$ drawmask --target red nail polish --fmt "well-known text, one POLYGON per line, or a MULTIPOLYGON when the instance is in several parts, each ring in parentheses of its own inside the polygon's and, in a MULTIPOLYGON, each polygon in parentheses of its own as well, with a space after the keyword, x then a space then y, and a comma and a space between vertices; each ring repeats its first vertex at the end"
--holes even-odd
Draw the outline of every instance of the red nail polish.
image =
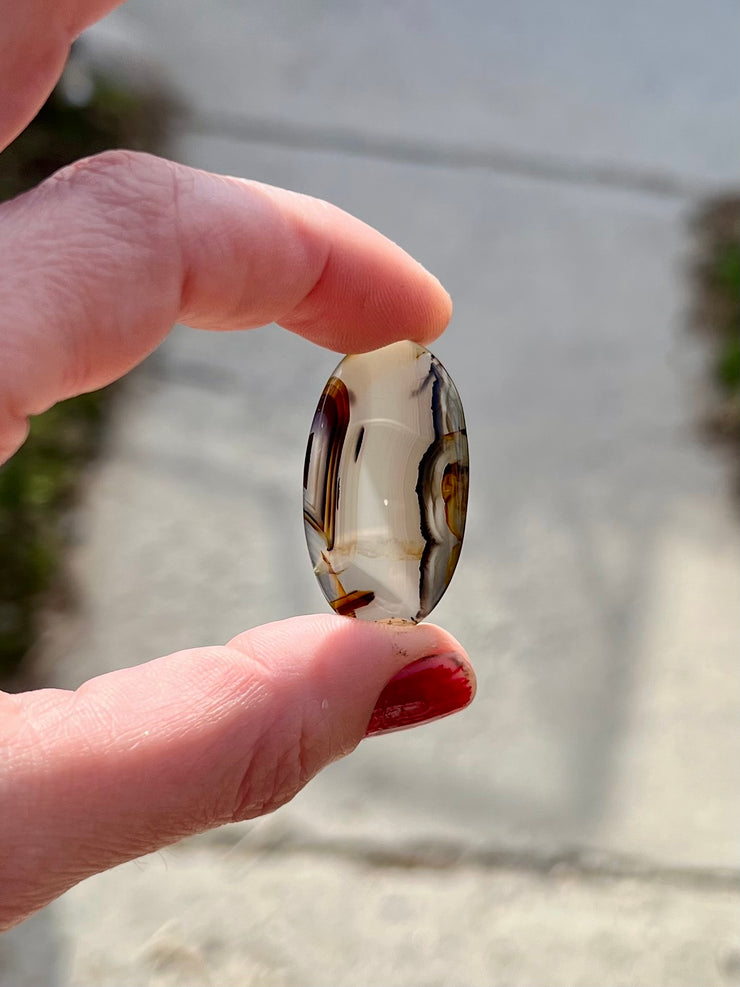
POLYGON ((379 697, 367 728, 365 736, 405 729, 426 722, 438 719, 467 706, 474 696, 474 688, 465 666, 457 654, 444 653, 419 659, 400 671, 385 687, 379 697))

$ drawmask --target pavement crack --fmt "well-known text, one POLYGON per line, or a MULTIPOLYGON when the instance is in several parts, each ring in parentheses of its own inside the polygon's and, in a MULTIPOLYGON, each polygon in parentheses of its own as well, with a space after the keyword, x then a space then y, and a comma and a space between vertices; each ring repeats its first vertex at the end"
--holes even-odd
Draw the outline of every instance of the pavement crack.
POLYGON ((677 199, 695 199, 707 194, 707 189, 676 174, 658 170, 603 162, 580 162, 554 155, 535 154, 501 146, 474 146, 469 144, 365 133, 347 127, 310 125, 301 123, 223 113, 201 113, 196 111, 182 118, 184 132, 217 137, 229 137, 246 143, 270 145, 298 150, 328 152, 385 161, 406 163, 439 168, 473 168, 505 175, 585 186, 595 186, 677 199))
POLYGON ((740 889, 740 872, 732 868, 712 867, 694 867, 653 861, 632 856, 574 848, 545 851, 536 848, 476 847, 443 840, 434 840, 392 845, 348 838, 320 840, 281 835, 272 838, 251 833, 235 836, 227 829, 208 834, 209 843, 229 847, 229 852, 254 856, 309 855, 346 860, 372 868, 399 870, 453 870, 459 868, 476 868, 489 871, 502 870, 522 872, 555 878, 569 875, 586 879, 630 880, 651 883, 661 883, 679 887, 723 891, 740 889))

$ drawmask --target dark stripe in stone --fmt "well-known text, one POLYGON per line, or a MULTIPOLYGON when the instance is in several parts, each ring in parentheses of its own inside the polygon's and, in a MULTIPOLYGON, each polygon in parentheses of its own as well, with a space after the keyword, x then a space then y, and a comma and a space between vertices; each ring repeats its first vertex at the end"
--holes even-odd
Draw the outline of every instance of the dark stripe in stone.
POLYGON ((365 427, 361 425, 354 453, 354 461, 357 462, 363 441, 365 433, 365 427))
POLYGON ((350 593, 338 599, 329 602, 334 611, 343 616, 355 617, 355 611, 372 603, 375 598, 375 593, 372 591, 362 591, 358 590, 350 593))

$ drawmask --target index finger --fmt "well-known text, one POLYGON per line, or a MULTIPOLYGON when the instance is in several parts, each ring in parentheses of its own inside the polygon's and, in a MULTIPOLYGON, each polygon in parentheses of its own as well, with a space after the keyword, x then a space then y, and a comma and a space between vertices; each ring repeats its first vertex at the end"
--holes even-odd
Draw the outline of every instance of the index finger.
POLYGON ((0 207, 0 462, 24 441, 27 417, 64 398, 100 387, 119 377, 150 354, 177 320, 206 329, 244 329, 275 321, 325 347, 342 352, 363 352, 406 337, 424 343, 439 335, 449 320, 452 303, 439 282, 399 247, 368 226, 326 202, 262 184, 211 174, 140 153, 116 151, 90 158, 62 170, 34 190, 0 207))

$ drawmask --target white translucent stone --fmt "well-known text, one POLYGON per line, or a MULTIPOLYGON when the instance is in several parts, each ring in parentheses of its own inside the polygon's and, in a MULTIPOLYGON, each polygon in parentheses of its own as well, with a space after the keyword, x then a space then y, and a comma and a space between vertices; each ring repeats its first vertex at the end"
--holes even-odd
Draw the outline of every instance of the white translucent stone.
POLYGON ((393 619, 416 622, 428 615, 446 590, 458 560, 464 531, 468 484, 468 449, 463 410, 457 389, 441 363, 421 345, 406 340, 367 354, 347 356, 338 366, 322 393, 309 437, 304 473, 304 520, 309 552, 318 581, 330 605, 339 613, 371 620, 393 619))

